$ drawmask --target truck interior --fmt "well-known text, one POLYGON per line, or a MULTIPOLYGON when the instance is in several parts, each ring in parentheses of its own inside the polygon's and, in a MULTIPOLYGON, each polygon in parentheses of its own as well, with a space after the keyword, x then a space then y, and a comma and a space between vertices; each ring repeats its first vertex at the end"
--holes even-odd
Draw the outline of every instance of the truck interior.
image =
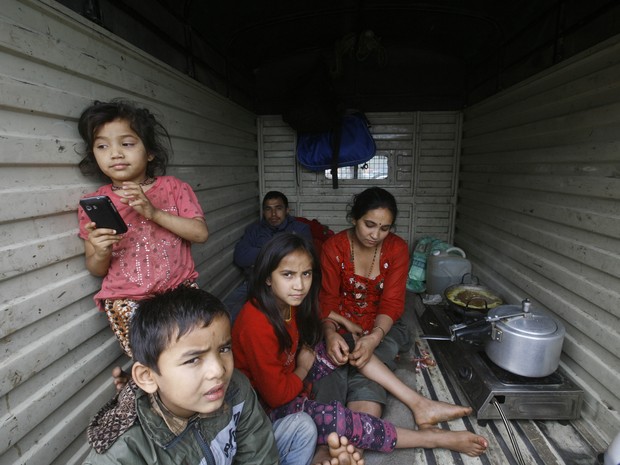
POLYGON ((299 92, 333 92, 339 103, 349 108, 358 108, 364 111, 451 110, 469 106, 602 41, 618 32, 618 3, 612 0, 527 0, 507 1, 485 0, 354 0, 332 1, 241 0, 230 2, 211 0, 130 0, 60 0, 66 5, 98 24, 258 114, 281 114, 299 92))
MULTIPOLYGON (((443 449, 415 449, 367 456, 366 465, 435 464, 524 465, 602 465, 604 451, 620 433, 620 156, 620 1, 604 0, 3 0, 0 28, 0 188, 4 206, 0 211, 0 347, 0 465, 79 465, 90 451, 87 435, 88 422, 115 394, 109 373, 115 366, 131 367, 93 298, 101 287, 101 278, 88 273, 76 215, 79 200, 102 185, 78 170, 82 142, 76 126, 80 113, 95 100, 119 98, 140 102, 164 118, 174 152, 167 173, 191 184, 203 207, 209 230, 209 241, 191 246, 201 287, 224 300, 245 278, 233 263, 234 249, 246 228, 261 217, 261 197, 271 189, 287 193, 293 215, 317 220, 337 233, 351 226, 345 210, 353 195, 374 184, 387 189, 397 198, 399 213, 394 232, 407 241, 411 255, 423 238, 437 238, 463 249, 481 283, 498 292, 511 305, 530 299, 533 308, 545 310, 566 328, 557 376, 520 380, 518 390, 477 351, 451 341, 453 320, 442 305, 423 302, 423 292, 407 292, 406 313, 416 331, 416 345, 398 361, 397 375, 430 398, 475 406, 476 415, 440 427, 476 431, 490 439, 488 453, 474 459, 443 449), (328 172, 305 169, 297 159, 298 134, 284 116, 307 102, 360 110, 367 116, 377 148, 377 165, 346 167, 335 190, 328 172), (497 403, 508 416, 512 431, 498 413, 497 403), (445 339, 423 339, 421 333, 445 339)), ((386 417, 409 427, 413 421, 406 408, 390 399, 386 417)))

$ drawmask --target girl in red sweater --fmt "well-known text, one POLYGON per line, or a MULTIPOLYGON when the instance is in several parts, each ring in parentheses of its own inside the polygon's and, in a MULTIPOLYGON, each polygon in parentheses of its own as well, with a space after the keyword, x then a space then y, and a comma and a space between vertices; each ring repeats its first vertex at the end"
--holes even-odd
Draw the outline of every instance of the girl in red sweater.
MULTIPOLYGON (((470 414, 472 409, 427 399, 406 386, 375 356, 361 369, 366 376, 382 385, 412 409, 419 430, 404 429, 368 414, 349 410, 337 401, 326 404, 313 401, 310 394, 312 383, 332 372, 337 366, 328 356, 321 338, 321 325, 318 299, 321 277, 320 265, 311 244, 304 238, 291 234, 279 234, 264 246, 256 261, 250 285, 250 300, 243 307, 233 326, 233 351, 236 367, 247 375, 273 420, 288 414, 303 411, 315 419, 319 435, 318 444, 323 446, 329 433, 335 432, 346 437, 358 448, 388 452, 396 448, 444 448, 474 456, 484 453, 489 444, 484 437, 465 431, 446 431, 435 427, 438 423, 470 414)), ((317 453, 326 453, 324 448, 317 453)))

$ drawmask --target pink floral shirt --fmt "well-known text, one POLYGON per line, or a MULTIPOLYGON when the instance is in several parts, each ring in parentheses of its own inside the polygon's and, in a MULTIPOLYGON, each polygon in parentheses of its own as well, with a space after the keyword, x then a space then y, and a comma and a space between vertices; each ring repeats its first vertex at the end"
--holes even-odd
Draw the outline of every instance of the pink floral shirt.
MULTIPOLYGON (((198 276, 191 253, 191 243, 142 216, 132 208, 120 201, 120 197, 111 189, 111 185, 106 185, 85 196, 104 195, 109 196, 128 226, 128 232, 124 234, 122 240, 113 246, 111 263, 107 274, 103 280, 101 289, 95 296, 95 300, 101 309, 104 299, 126 299, 140 300, 156 293, 174 288, 187 281, 194 281, 198 276)), ((186 183, 172 176, 160 176, 145 194, 155 207, 171 214, 188 218, 204 217, 203 211, 192 188, 186 183)), ((78 206, 79 228, 79 237, 86 240, 88 236, 85 226, 90 221, 82 208, 78 206)))

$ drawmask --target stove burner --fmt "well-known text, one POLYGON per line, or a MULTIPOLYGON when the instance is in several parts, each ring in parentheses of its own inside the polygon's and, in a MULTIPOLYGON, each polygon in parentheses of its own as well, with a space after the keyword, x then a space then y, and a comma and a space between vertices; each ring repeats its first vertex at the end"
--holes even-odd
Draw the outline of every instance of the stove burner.
POLYGON ((467 314, 462 313, 455 310, 449 306, 443 309, 444 312, 449 319, 453 324, 470 324, 477 321, 484 319, 486 317, 486 313, 479 312, 475 312, 471 311, 467 314))
MULTIPOLYGON (((529 378, 514 374, 498 366, 488 358, 480 345, 459 341, 444 341, 428 340, 433 352, 460 388, 474 410, 479 420, 502 419, 493 401, 498 401, 507 419, 554 420, 571 420, 580 417, 583 393, 560 369, 548 376, 541 378, 529 378)), ((462 316, 448 310, 445 306, 428 305, 419 320, 423 332, 427 334, 450 334, 449 325, 464 322, 462 316)))
POLYGON ((490 360, 484 351, 477 352, 478 354, 483 361, 502 384, 511 385, 530 385, 534 386, 549 385, 562 385, 562 377, 556 372, 544 377, 532 378, 534 377, 527 377, 512 373, 500 367, 490 360))

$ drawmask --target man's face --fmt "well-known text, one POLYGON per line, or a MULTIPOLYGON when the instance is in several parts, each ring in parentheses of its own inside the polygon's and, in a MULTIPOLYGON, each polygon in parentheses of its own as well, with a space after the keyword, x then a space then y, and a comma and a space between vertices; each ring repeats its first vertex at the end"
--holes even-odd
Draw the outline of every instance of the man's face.
POLYGON ((286 208, 284 203, 281 198, 269 199, 263 203, 263 217, 271 226, 276 227, 283 223, 288 213, 288 209, 286 208))

